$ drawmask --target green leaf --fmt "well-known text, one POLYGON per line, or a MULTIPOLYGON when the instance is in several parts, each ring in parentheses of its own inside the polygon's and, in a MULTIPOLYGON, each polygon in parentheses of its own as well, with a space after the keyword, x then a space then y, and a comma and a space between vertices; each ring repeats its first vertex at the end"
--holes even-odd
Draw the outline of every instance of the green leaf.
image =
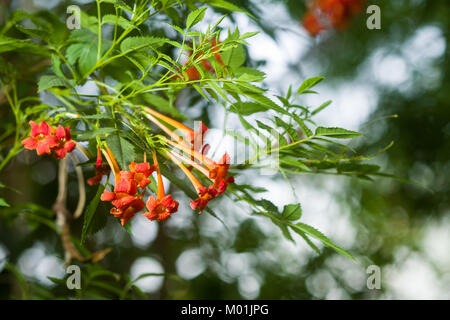
POLYGON ((134 161, 135 155, 133 144, 132 144, 127 140, 123 138, 117 133, 111 134, 107 137, 106 142, 122 170, 126 170, 128 164, 134 161))
POLYGON ((295 229, 291 229, 295 232, 301 236, 305 241, 316 253, 320 254, 321 252, 319 248, 313 243, 305 233, 300 231, 301 230, 295 229))
POLYGON ((318 113, 327 107, 332 103, 332 100, 328 100, 317 108, 312 111, 311 114, 312 115, 314 115, 318 113))
POLYGON ((324 79, 324 77, 313 77, 304 81, 300 86, 297 92, 297 95, 299 95, 306 92, 309 89, 316 85, 324 79))
POLYGON ((295 221, 299 219, 300 219, 302 212, 301 206, 298 202, 298 204, 291 204, 285 205, 282 214, 282 218, 291 221, 295 221))
POLYGON ((211 6, 219 8, 228 10, 232 12, 241 12, 246 14, 251 17, 251 18, 256 20, 256 17, 248 12, 237 6, 227 1, 223 0, 209 0, 204 2, 211 6))
POLYGON ((273 219, 271 219, 273 223, 279 227, 284 237, 288 240, 294 243, 295 243, 295 241, 292 237, 287 226, 284 224, 277 221, 273 219))
POLYGON ((78 67, 82 75, 86 75, 95 65, 97 61, 97 39, 92 38, 90 42, 86 42, 78 43, 73 44, 68 47, 66 54, 69 64, 74 64, 78 61, 78 67))
POLYGON ((305 233, 321 241, 324 245, 333 249, 339 253, 352 259, 353 260, 355 260, 353 256, 345 250, 335 244, 322 233, 313 227, 309 225, 302 223, 298 223, 296 224, 289 224, 289 225, 295 232, 299 231, 303 233, 305 233))
POLYGON ((245 53, 244 47, 243 46, 239 44, 237 47, 221 52, 221 57, 224 64, 234 69, 238 68, 244 64, 246 58, 245 53))
POLYGON ((103 16, 102 21, 103 24, 111 24, 115 25, 117 20, 117 25, 123 29, 125 30, 126 29, 129 27, 136 28, 133 24, 130 23, 130 21, 121 16, 117 17, 116 16, 111 14, 108 14, 103 16))
POLYGON ((93 231, 93 221, 96 210, 99 204, 100 198, 105 188, 105 186, 101 184, 100 184, 98 188, 97 192, 95 196, 91 201, 86 210, 84 214, 84 221, 81 238, 81 241, 83 244, 87 236, 91 235, 93 231))
POLYGON ((48 40, 49 38, 49 33, 46 31, 41 29, 37 29, 25 28, 20 25, 16 25, 15 27, 20 31, 32 37, 34 37, 39 39, 48 40))
POLYGON ((304 120, 297 115, 298 114, 292 113, 291 115, 300 127, 301 130, 306 137, 309 137, 313 135, 312 131, 308 128, 304 122, 304 120))
POLYGON ((162 46, 163 45, 167 42, 167 38, 149 37, 142 37, 136 36, 138 37, 129 37, 122 41, 120 45, 120 49, 122 53, 123 54, 127 54, 131 52, 143 49, 149 47, 152 49, 155 49, 162 46))
POLYGON ((267 107, 255 102, 238 102, 230 106, 230 110, 241 115, 246 116, 250 115, 254 113, 262 112, 267 111, 267 107))
POLYGON ((52 65, 52 69, 55 74, 59 77, 61 78, 65 78, 65 77, 61 69, 61 63, 62 63, 58 56, 54 54, 53 53, 51 59, 52 65))
POLYGON ((186 25, 186 29, 190 29, 191 28, 202 20, 203 20, 207 7, 205 7, 193 11, 188 15, 186 25))
POLYGON ((2 198, 0 198, 0 207, 10 207, 10 205, 2 198))
POLYGON ((0 35, 0 53, 12 51, 16 51, 30 53, 35 55, 46 56, 51 55, 48 49, 40 45, 33 43, 28 40, 24 40, 7 37, 0 35))
POLYGON ((38 86, 38 92, 41 92, 48 89, 55 87, 59 87, 72 88, 73 86, 71 82, 67 80, 54 75, 44 75, 39 79, 38 86))
POLYGON ((322 127, 317 127, 316 130, 315 135, 320 136, 328 136, 333 138, 344 139, 348 139, 355 138, 361 136, 363 135, 357 132, 345 129, 336 127, 328 127, 330 128, 322 127))
POLYGON ((115 132, 117 129, 109 127, 104 127, 106 128, 102 128, 92 131, 86 131, 76 136, 77 140, 84 140, 82 141, 88 140, 95 137, 99 135, 108 134, 115 132))

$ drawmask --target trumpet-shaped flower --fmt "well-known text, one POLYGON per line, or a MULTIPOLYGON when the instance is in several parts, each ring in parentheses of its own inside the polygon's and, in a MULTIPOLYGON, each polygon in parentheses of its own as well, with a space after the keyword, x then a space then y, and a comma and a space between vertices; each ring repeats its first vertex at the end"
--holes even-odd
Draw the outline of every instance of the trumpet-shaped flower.
POLYGON ((154 220, 161 221, 170 218, 171 214, 178 210, 178 202, 174 200, 171 195, 165 195, 162 177, 159 167, 156 155, 154 152, 153 155, 154 167, 156 167, 157 173, 158 182, 157 191, 157 198, 150 196, 146 204, 148 211, 142 214, 150 220, 154 220))
POLYGON ((171 214, 177 211, 179 205, 177 201, 173 200, 172 196, 169 194, 160 199, 155 199, 155 196, 150 196, 147 201, 146 206, 149 211, 142 214, 150 220, 154 220, 161 221, 170 218, 171 214))
POLYGON ((195 199, 196 200, 191 200, 190 205, 193 210, 194 210, 198 209, 200 212, 204 210, 209 201, 216 197, 219 193, 216 189, 211 187, 208 188, 203 186, 199 188, 198 192, 199 198, 195 199))

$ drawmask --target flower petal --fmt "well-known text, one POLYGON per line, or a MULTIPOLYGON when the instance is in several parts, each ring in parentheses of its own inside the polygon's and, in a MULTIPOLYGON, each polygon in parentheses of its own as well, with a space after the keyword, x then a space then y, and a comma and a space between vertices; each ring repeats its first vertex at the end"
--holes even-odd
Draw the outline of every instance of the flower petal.
POLYGON ((59 139, 65 139, 66 137, 65 131, 63 126, 59 125, 58 126, 56 130, 56 137, 59 139))
POLYGON ((26 149, 32 150, 36 149, 37 145, 37 142, 34 138, 30 137, 28 138, 23 140, 21 143, 26 149))

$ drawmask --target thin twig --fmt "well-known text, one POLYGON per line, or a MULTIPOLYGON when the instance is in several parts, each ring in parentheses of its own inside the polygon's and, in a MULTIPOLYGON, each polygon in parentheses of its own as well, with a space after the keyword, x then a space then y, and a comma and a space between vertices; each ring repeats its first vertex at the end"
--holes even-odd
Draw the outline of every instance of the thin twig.
POLYGON ((65 262, 67 266, 73 258, 74 258, 82 262, 86 260, 85 259, 74 246, 71 240, 70 233, 70 226, 68 222, 70 218, 70 213, 66 207, 67 193, 67 182, 68 178, 67 167, 67 159, 62 159, 59 164, 58 177, 58 193, 53 209, 57 215, 57 223, 61 230, 61 238, 63 247, 65 251, 65 262))
POLYGON ((78 166, 77 165, 78 162, 76 158, 73 154, 69 154, 73 162, 77 176, 79 191, 79 198, 77 206, 72 218, 76 219, 80 217, 83 211, 86 201, 86 192, 83 173, 82 168, 78 166))

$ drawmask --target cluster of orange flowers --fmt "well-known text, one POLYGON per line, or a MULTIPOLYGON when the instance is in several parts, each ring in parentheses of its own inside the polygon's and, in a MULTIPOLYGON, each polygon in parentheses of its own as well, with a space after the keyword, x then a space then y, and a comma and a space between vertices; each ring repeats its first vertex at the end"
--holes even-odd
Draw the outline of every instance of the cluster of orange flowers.
POLYGON ((53 154, 56 159, 64 159, 67 153, 73 151, 77 145, 71 138, 70 131, 70 127, 65 128, 59 124, 57 128, 52 127, 43 121, 38 125, 35 121, 30 121, 31 130, 30 137, 25 139, 20 143, 27 149, 36 151, 38 155, 49 154, 53 154))
POLYGON ((328 29, 333 28, 340 30, 346 29, 350 19, 362 10, 365 0, 313 0, 312 4, 309 8, 302 20, 302 24, 311 36, 315 36, 321 32, 328 29))
MULTIPOLYGON (((153 164, 148 163, 144 154, 144 162, 140 163, 133 162, 129 164, 129 170, 121 170, 108 146, 98 147, 95 171, 95 176, 86 181, 91 185, 99 184, 104 175, 108 175, 112 171, 115 177, 115 184, 112 191, 104 190, 100 200, 111 202, 113 207, 109 212, 121 220, 122 226, 131 219, 146 206, 148 211, 143 213, 148 219, 160 221, 168 219, 178 208, 179 203, 173 199, 171 195, 166 195, 156 153, 153 151, 153 164), (157 192, 156 197, 150 196, 145 204, 143 199, 147 186, 151 183, 150 176, 156 169, 157 175, 157 192), (106 165, 103 161, 102 153, 106 161, 106 165)), ((227 177, 230 166, 230 158, 226 152, 217 163, 203 154, 208 145, 204 145, 203 137, 208 128, 202 124, 199 129, 195 131, 173 119, 157 112, 147 107, 142 107, 145 112, 145 116, 173 139, 163 138, 170 146, 168 151, 161 151, 163 155, 172 161, 182 170, 193 185, 198 195, 197 199, 192 200, 190 204, 192 209, 202 211, 210 201, 226 191, 227 185, 234 182, 233 176, 227 177), (208 186, 203 186, 192 172, 193 167, 206 176, 212 183, 208 186), (174 129, 181 130, 182 136, 175 132, 174 129)), ((65 158, 66 153, 73 151, 77 145, 71 138, 69 126, 64 129, 60 124, 56 130, 43 121, 39 125, 30 120, 31 131, 30 137, 21 141, 25 148, 37 151, 38 155, 54 153, 55 157, 59 159, 65 158)), ((78 145, 81 150, 91 157, 88 152, 78 145)))
POLYGON ((172 138, 172 140, 165 138, 163 139, 173 148, 167 154, 168 158, 172 160, 184 173, 191 182, 199 197, 190 203, 192 209, 201 211, 204 210, 209 201, 226 191, 228 184, 235 182, 233 176, 227 177, 230 166, 230 156, 226 153, 216 162, 204 155, 207 146, 203 145, 203 135, 209 129, 202 124, 197 132, 175 120, 161 114, 147 107, 143 107, 147 118, 172 138), (196 169, 213 183, 209 186, 203 186, 192 172, 192 168, 196 169), (180 131, 183 137, 169 128, 168 125, 180 131), (185 167, 187 163, 190 167, 185 167))

